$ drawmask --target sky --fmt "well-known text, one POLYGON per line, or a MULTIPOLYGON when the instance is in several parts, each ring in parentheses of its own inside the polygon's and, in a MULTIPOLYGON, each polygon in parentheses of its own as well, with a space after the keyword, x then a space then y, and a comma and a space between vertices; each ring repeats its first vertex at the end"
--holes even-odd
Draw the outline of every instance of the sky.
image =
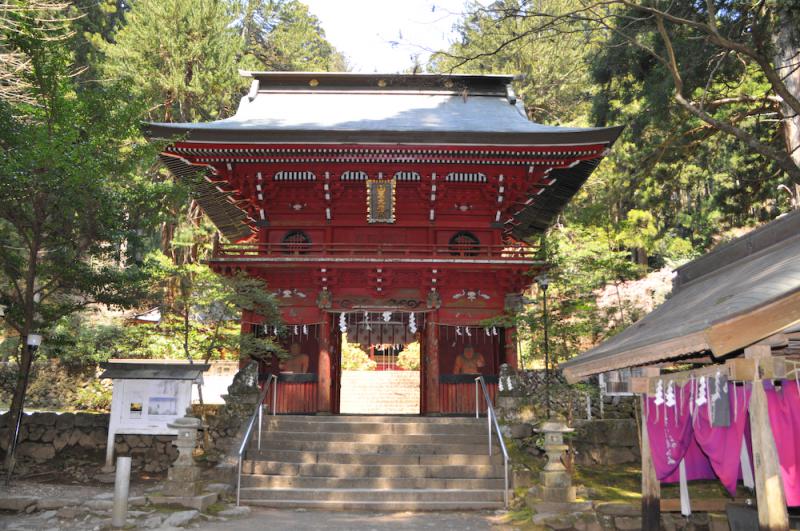
POLYGON ((432 51, 447 48, 457 37, 454 29, 464 10, 465 0, 302 0, 320 20, 327 38, 338 50, 346 55, 352 71, 367 73, 392 73, 405 71, 414 65, 412 56, 419 55, 421 65, 426 63, 432 51))

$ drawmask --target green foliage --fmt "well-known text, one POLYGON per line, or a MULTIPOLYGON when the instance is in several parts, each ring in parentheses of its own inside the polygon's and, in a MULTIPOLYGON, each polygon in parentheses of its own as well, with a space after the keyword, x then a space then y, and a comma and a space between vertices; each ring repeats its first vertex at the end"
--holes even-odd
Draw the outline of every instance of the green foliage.
POLYGON ((245 40, 245 62, 253 62, 253 68, 278 71, 342 71, 346 69, 344 57, 327 41, 318 19, 310 13, 306 5, 297 0, 238 0, 238 27, 245 40))
POLYGON ((153 252, 147 257, 145 268, 153 283, 151 290, 161 311, 161 321, 155 328, 161 342, 160 349, 191 359, 212 359, 227 353, 237 353, 242 357, 262 357, 271 352, 282 353, 282 348, 267 337, 256 337, 251 333, 242 333, 239 321, 243 311, 252 312, 263 317, 268 325, 280 324, 280 314, 273 294, 268 291, 265 283, 259 279, 243 274, 232 276, 223 276, 215 273, 205 264, 175 264, 160 252, 153 252))
POLYGON ((368 371, 375 370, 377 364, 374 360, 370 359, 367 353, 357 344, 347 342, 346 338, 342 339, 342 346, 341 361, 343 370, 368 371))
POLYGON ((123 85, 106 84, 80 85, 74 76, 73 56, 69 34, 46 41, 26 17, 21 19, 22 31, 5 35, 5 44, 29 59, 30 69, 22 74, 30 87, 29 94, 36 104, 0 102, 0 270, 0 302, 6 306, 5 323, 20 335, 36 329, 44 330, 63 316, 69 315, 95 302, 113 305, 130 305, 141 292, 143 274, 135 265, 128 265, 123 249, 126 242, 153 221, 145 216, 128 216, 143 203, 152 203, 158 190, 137 175, 142 161, 155 155, 152 147, 137 141, 141 105, 128 96, 123 85))
POLYGON ((416 371, 420 369, 420 346, 419 342, 415 341, 405 346, 399 354, 397 358, 397 366, 403 369, 416 371))
POLYGON ((234 14, 228 5, 220 0, 137 0, 125 17, 125 23, 113 36, 113 42, 100 42, 100 47, 106 58, 101 68, 109 77, 128 80, 133 94, 142 98, 149 104, 148 118, 164 121, 191 121, 221 118, 232 109, 236 92, 243 85, 237 74, 238 61, 243 49, 243 40, 236 32, 234 14))

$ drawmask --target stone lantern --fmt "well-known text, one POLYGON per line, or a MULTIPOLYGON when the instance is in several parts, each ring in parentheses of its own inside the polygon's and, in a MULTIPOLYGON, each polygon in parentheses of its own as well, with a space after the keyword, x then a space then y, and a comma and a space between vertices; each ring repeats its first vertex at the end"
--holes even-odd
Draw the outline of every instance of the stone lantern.
POLYGON ((200 479, 200 469, 194 464, 193 453, 196 442, 198 430, 202 422, 197 418, 190 416, 190 408, 185 416, 177 419, 167 426, 177 432, 177 437, 175 443, 179 453, 178 457, 168 470, 168 478, 161 492, 149 496, 151 503, 181 505, 194 508, 202 511, 217 500, 217 493, 203 492, 203 485, 200 479))
POLYGON ((177 437, 175 443, 179 453, 178 457, 169 469, 167 482, 163 491, 165 495, 176 496, 194 496, 200 493, 202 487, 198 480, 200 471, 194 463, 193 452, 196 442, 197 432, 201 425, 201 421, 195 417, 185 416, 174 420, 168 427, 177 431, 177 437))
POLYGON ((560 459, 568 447, 564 442, 564 434, 575 430, 558 421, 550 420, 543 423, 536 431, 544 434, 544 448, 548 460, 544 468, 540 473, 541 484, 538 488, 537 497, 544 501, 553 502, 574 502, 576 498, 575 489, 572 484, 570 475, 560 459))

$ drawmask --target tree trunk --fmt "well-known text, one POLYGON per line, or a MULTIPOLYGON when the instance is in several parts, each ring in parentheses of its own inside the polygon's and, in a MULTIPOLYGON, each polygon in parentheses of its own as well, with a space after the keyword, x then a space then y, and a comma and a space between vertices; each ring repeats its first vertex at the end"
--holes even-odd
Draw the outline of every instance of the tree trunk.
MULTIPOLYGON (((782 9, 778 16, 778 29, 773 38, 773 43, 775 51, 774 61, 777 72, 781 77, 790 93, 795 96, 800 98, 800 30, 794 21, 792 14, 789 9, 782 9)), ((787 150, 795 164, 800 168, 800 115, 793 110, 788 104, 782 103, 780 108, 784 118, 783 127, 787 150)))
POLYGON ((7 475, 7 482, 10 481, 15 461, 17 429, 18 423, 23 414, 23 409, 34 352, 27 347, 27 337, 20 337, 20 343, 19 347, 21 351, 20 356, 19 370, 9 413, 9 417, 7 437, 7 448, 4 465, 7 475))

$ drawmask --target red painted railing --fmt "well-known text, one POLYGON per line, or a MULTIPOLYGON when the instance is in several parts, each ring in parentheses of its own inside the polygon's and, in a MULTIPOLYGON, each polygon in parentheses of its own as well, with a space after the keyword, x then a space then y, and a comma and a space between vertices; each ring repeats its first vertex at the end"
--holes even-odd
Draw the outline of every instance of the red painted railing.
POLYGON ((215 248, 214 258, 218 260, 229 258, 254 258, 263 257, 293 259, 300 261, 304 258, 342 258, 353 259, 366 258, 370 259, 379 258, 391 259, 418 258, 496 260, 531 262, 536 260, 537 248, 500 245, 472 245, 468 247, 453 247, 448 245, 408 244, 330 243, 323 244, 245 243, 243 244, 220 244, 215 248))

